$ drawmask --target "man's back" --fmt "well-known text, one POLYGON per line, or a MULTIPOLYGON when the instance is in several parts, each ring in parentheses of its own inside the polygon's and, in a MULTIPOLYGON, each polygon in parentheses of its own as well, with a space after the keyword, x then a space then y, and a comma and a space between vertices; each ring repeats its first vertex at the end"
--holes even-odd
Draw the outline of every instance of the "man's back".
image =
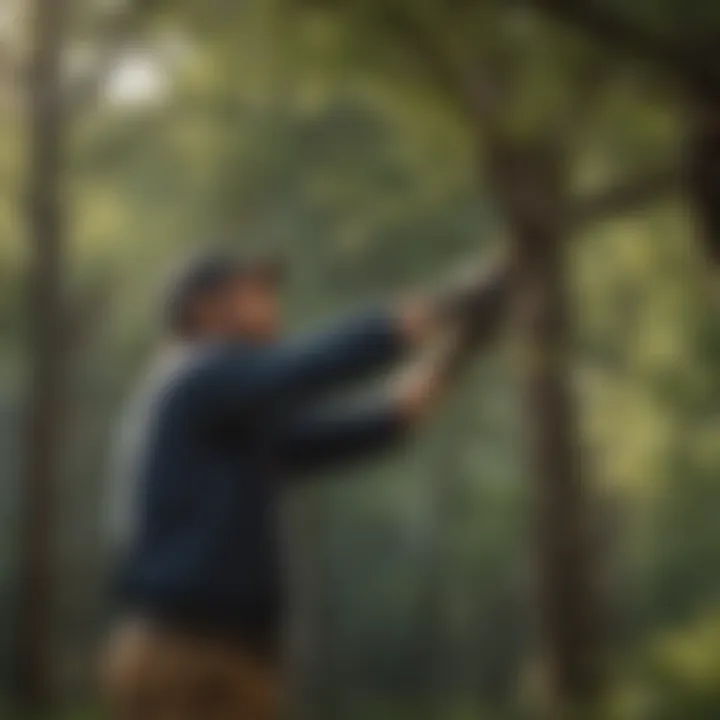
POLYGON ((121 579, 121 594, 124 602, 198 628, 217 623, 217 630, 242 632, 276 624, 278 609, 276 529, 274 520, 275 492, 270 444, 252 424, 237 416, 214 417, 206 410, 201 393, 196 392, 197 377, 220 349, 182 350, 168 363, 163 363, 142 386, 139 396, 127 419, 133 440, 121 461, 127 475, 118 479, 118 484, 133 494, 124 501, 133 508, 125 512, 125 522, 130 524, 121 579))
POLYGON ((315 414, 313 399, 329 388, 362 377, 402 355, 404 345, 393 319, 379 312, 360 316, 331 330, 296 340, 259 347, 225 342, 189 345, 148 377, 130 411, 127 454, 121 460, 120 487, 131 488, 132 521, 124 554, 120 596, 126 608, 201 630, 213 630, 224 634, 275 633, 279 624, 282 599, 276 500, 281 482, 302 472, 350 455, 364 454, 393 440, 404 425, 390 402, 374 403, 360 412, 315 414))

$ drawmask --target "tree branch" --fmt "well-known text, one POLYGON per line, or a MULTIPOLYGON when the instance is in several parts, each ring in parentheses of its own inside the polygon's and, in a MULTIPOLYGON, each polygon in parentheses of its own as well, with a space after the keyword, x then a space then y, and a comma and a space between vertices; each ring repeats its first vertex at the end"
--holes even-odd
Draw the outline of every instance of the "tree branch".
POLYGON ((475 75, 471 78, 466 70, 459 68, 438 40, 437 29, 425 26, 413 9, 404 12, 396 7, 390 7, 384 12, 383 19, 387 28, 425 67, 439 91, 448 98, 459 111, 473 122, 488 131, 495 125, 495 120, 501 95, 498 80, 479 63, 475 75))
POLYGON ((517 0, 533 7, 562 22, 573 26, 602 42, 649 62, 662 67, 677 76, 695 92, 705 94, 709 92, 720 93, 720 67, 710 62, 704 54, 660 35, 647 28, 593 0, 517 0))
POLYGON ((629 180, 588 196, 576 199, 568 213, 570 223, 578 230, 591 223, 610 219, 616 216, 634 212, 641 209, 649 204, 681 192, 684 185, 684 174, 678 165, 649 171, 629 180))

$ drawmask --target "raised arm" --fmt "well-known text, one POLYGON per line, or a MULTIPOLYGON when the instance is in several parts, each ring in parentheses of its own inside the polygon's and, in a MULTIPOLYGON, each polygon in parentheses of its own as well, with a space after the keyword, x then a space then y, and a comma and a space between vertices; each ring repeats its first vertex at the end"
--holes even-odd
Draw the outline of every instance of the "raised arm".
POLYGON ((395 447, 406 437, 410 424, 396 403, 391 398, 382 398, 359 407, 301 414, 279 433, 278 450, 281 460, 292 476, 300 475, 330 468, 340 463, 360 458, 371 458, 395 447))
POLYGON ((242 349, 226 348, 211 354, 210 359, 200 364, 195 383, 208 408, 237 412, 290 411, 307 400, 388 369, 411 349, 438 335, 438 331, 453 327, 460 331, 463 339, 461 344, 456 343, 456 358, 478 348, 494 334, 505 306, 509 284, 504 268, 451 286, 433 297, 399 303, 385 311, 364 314, 344 321, 325 331, 286 342, 270 348, 242 349))
POLYGON ((430 412, 444 393, 457 370, 456 351, 463 339, 456 332, 415 361, 393 380, 382 396, 354 409, 330 410, 300 414, 279 433, 278 451, 288 470, 297 475, 301 475, 353 460, 371 458, 400 444, 430 412))
POLYGON ((436 323, 433 304, 412 300, 386 312, 367 313, 342 322, 327 330, 267 348, 249 349, 224 348, 214 351, 199 365, 193 381, 196 391, 212 408, 220 409, 262 410, 289 407, 308 398, 364 378, 374 373, 387 369, 404 356, 405 352, 431 335, 436 323))
POLYGON ((355 410, 305 414, 288 424, 280 436, 280 452, 291 469, 301 474, 362 457, 371 457, 398 445, 421 420, 428 415, 451 382, 459 375, 471 356, 495 338, 502 324, 510 295, 510 280, 508 268, 505 264, 494 266, 472 279, 457 283, 437 296, 436 306, 445 309, 439 314, 447 321, 445 330, 428 349, 393 382, 384 397, 355 410))

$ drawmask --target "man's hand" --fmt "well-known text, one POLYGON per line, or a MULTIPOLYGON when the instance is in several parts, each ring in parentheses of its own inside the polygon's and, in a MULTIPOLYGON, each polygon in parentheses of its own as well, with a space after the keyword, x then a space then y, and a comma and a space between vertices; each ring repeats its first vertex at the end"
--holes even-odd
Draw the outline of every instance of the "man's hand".
POLYGON ((441 383, 435 375, 427 372, 425 368, 414 367, 409 370, 398 380, 393 393, 400 415, 407 424, 414 424, 423 419, 435 405, 441 393, 441 383))
POLYGON ((495 335, 504 318, 511 291, 509 264, 503 260, 484 264, 482 268, 474 268, 455 278, 434 294, 408 301, 402 304, 399 311, 399 320, 401 332, 409 345, 414 346, 426 342, 451 326, 459 329, 466 350, 473 349, 495 335))
POLYGON ((462 351, 464 340, 462 334, 454 329, 447 329, 443 336, 436 341, 424 354, 402 372, 395 382, 392 391, 397 406, 401 415, 408 424, 414 424, 424 419, 437 405, 445 393, 455 373, 458 356, 462 351))
POLYGON ((416 346, 428 341, 440 328, 441 314, 436 303, 428 298, 419 297, 405 301, 401 304, 398 315, 399 319, 400 330, 408 346, 416 346))

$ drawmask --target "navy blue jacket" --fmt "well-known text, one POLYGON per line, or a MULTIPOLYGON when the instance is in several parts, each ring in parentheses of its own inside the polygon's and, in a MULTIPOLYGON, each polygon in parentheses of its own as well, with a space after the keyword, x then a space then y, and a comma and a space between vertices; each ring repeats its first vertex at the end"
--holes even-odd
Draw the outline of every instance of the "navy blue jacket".
POLYGON ((264 348, 234 344, 191 347, 181 352, 172 365, 149 380, 125 423, 131 439, 121 453, 120 488, 132 488, 132 520, 123 549, 121 592, 126 609, 157 615, 159 619, 230 633, 273 633, 280 619, 283 601, 277 520, 278 496, 284 482, 332 463, 382 449, 403 434, 403 421, 387 399, 346 413, 320 411, 320 400, 326 393, 385 368, 401 356, 404 342, 394 319, 381 313, 359 317, 321 334, 264 348))

